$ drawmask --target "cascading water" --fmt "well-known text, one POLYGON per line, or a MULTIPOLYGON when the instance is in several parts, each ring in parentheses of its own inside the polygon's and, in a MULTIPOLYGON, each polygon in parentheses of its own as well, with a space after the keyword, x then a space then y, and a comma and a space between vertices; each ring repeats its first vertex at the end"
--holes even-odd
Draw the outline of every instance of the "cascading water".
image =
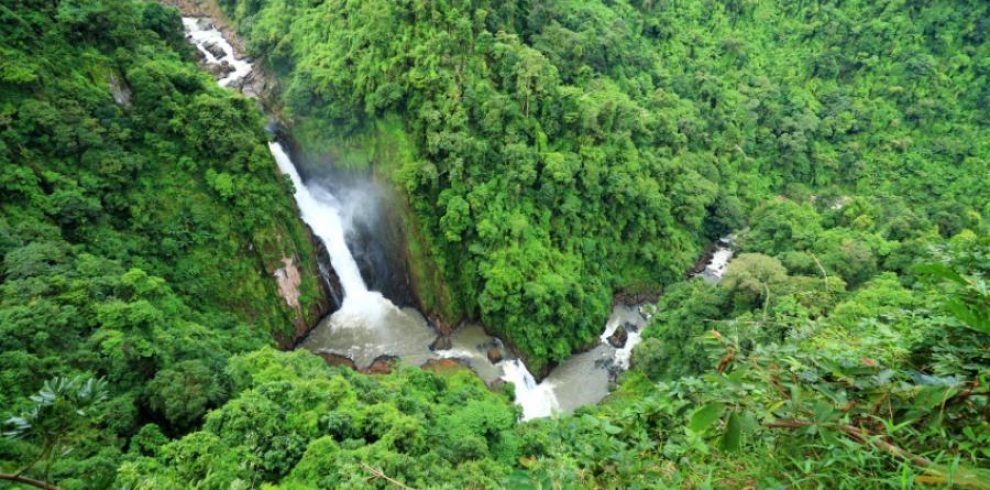
POLYGON ((719 239, 716 243, 716 248, 711 259, 704 269, 698 274, 705 280, 713 283, 717 283, 721 280, 725 273, 729 263, 734 255, 734 251, 731 247, 732 242, 736 237, 733 235, 729 235, 719 239))
POLYGON ((514 359, 501 362, 504 374, 502 379, 514 385, 516 402, 523 407, 523 421, 539 417, 548 417, 559 411, 559 402, 554 392, 553 385, 549 382, 537 383, 532 375, 520 360, 514 359))
POLYGON ((280 143, 271 141, 268 146, 280 170, 290 177, 295 189, 294 197, 300 210, 301 216, 327 248, 331 263, 341 282, 345 296, 345 302, 350 298, 368 293, 360 273, 359 268, 351 255, 346 243, 345 234, 337 200, 333 195, 321 188, 309 189, 303 182, 290 158, 280 143))
POLYGON ((231 71, 218 80, 218 84, 225 88, 243 80, 253 69, 251 63, 246 60, 236 57, 233 46, 224 38, 223 34, 204 18, 192 18, 184 17, 181 21, 190 40, 204 57, 207 65, 221 65, 225 63, 230 67, 231 71), (214 54, 219 49, 222 55, 214 54))
MULTIPOLYGON (((398 308, 378 292, 369 290, 346 240, 352 222, 351 213, 361 205, 347 207, 321 182, 304 182, 289 155, 279 142, 271 142, 268 146, 280 170, 290 177, 295 189, 294 195, 302 218, 325 245, 333 268, 340 279, 344 296, 341 308, 315 328, 303 343, 303 347, 318 353, 326 351, 347 356, 360 366, 365 366, 381 355, 394 355, 412 364, 420 364, 429 360, 454 358, 464 361, 488 383, 500 378, 515 385, 516 402, 521 406, 524 420, 572 411, 579 406, 598 402, 608 393, 610 381, 617 372, 628 368, 632 349, 640 339, 639 332, 648 319, 634 306, 615 306, 598 345, 591 350, 573 355, 554 369, 542 382, 538 383, 520 360, 509 358, 492 365, 485 351, 498 344, 477 325, 464 326, 452 335, 450 348, 434 352, 428 347, 437 337, 419 312, 412 308, 398 308), (626 339, 621 347, 613 347, 609 339, 620 327, 626 331, 626 339)), ((233 47, 207 18, 182 18, 188 38, 202 54, 205 64, 216 67, 220 86, 240 87, 254 68, 248 61, 237 58, 233 47)), ((732 254, 729 237, 720 242, 713 258, 702 274, 707 279, 719 280, 732 254)))

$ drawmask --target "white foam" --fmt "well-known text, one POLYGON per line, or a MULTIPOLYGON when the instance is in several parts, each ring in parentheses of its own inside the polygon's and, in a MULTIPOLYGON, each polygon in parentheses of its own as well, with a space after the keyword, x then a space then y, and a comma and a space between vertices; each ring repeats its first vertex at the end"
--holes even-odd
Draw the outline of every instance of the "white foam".
POLYGON ((523 420, 528 420, 540 417, 549 417, 558 411, 559 404, 553 389, 552 384, 545 381, 541 383, 536 383, 535 379, 522 362, 516 359, 500 362, 503 373, 502 379, 513 384, 515 388, 515 400, 523 409, 523 420))
POLYGON ((295 188, 294 196, 301 213, 301 217, 312 228, 314 233, 326 246, 332 265, 340 280, 345 294, 343 309, 353 313, 374 312, 378 307, 393 306, 379 294, 371 294, 363 282, 358 266, 346 244, 345 233, 340 213, 335 199, 327 190, 317 187, 313 193, 302 181, 291 160, 279 142, 270 142, 269 147, 280 170, 290 177, 295 188))
POLYGON ((201 23, 199 18, 183 17, 182 21, 186 32, 198 50, 204 55, 207 64, 219 64, 226 61, 234 70, 218 81, 219 85, 227 87, 244 79, 253 69, 251 63, 242 58, 239 58, 234 48, 224 37, 222 33, 211 24, 206 27, 201 23), (220 47, 225 54, 218 58, 204 46, 209 43, 213 43, 220 47))

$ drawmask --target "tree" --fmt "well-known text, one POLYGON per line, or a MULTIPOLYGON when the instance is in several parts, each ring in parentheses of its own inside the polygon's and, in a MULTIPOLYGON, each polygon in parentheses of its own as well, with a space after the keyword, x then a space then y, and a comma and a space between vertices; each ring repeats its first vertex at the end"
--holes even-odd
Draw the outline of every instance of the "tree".
POLYGON ((761 304, 765 314, 770 303, 772 294, 777 291, 785 284, 787 277, 787 271, 778 259, 761 254, 751 253, 744 253, 733 259, 729 265, 722 281, 721 285, 733 292, 737 308, 742 305, 754 306, 761 304))
POLYGON ((9 429, 4 433, 8 437, 31 440, 39 446, 38 453, 29 463, 13 474, 0 474, 0 478, 26 483, 42 488, 55 488, 51 484, 35 481, 29 481, 21 476, 40 463, 44 466, 41 472, 42 481, 48 479, 52 462, 63 454, 65 449, 77 443, 90 427, 90 416, 94 408, 108 397, 108 385, 103 379, 77 377, 69 378, 56 377, 45 381, 38 393, 30 397, 31 405, 30 409, 21 415, 8 419, 5 424, 9 429))

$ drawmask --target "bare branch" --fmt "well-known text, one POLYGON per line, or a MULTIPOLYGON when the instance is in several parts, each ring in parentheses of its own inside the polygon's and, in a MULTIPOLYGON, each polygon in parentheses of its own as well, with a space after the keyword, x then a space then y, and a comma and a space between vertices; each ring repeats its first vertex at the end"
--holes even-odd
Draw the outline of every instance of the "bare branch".
POLYGON ((45 490, 62 490, 61 488, 53 484, 48 483, 44 481, 34 479, 15 474, 0 473, 0 480, 4 480, 11 481, 28 485, 45 490))
POLYGON ((396 486, 399 488, 406 490, 416 490, 388 476, 381 470, 374 468, 367 464, 362 462, 361 465, 365 470, 372 474, 374 478, 378 478, 383 479, 396 486))

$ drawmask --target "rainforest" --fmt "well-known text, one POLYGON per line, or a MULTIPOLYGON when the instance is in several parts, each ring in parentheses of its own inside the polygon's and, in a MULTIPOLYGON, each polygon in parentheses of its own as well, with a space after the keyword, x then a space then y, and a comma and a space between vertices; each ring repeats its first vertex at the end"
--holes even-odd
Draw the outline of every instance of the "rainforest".
POLYGON ((0 489, 246 490, 251 489, 943 489, 990 489, 990 3, 970 0, 0 0, 0 489))

